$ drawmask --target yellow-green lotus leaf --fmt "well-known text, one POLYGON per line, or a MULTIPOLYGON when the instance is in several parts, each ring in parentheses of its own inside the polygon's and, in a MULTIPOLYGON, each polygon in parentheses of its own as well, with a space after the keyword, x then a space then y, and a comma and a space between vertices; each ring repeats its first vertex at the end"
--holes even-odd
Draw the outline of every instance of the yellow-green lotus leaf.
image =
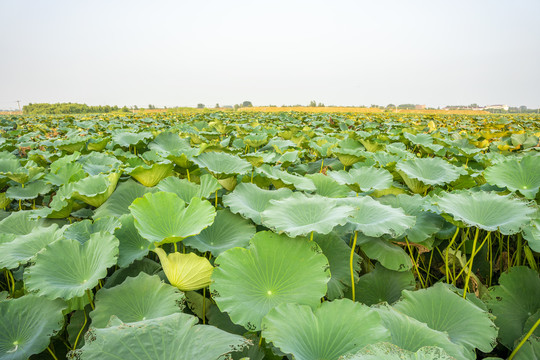
POLYGON ((206 258, 195 255, 194 253, 184 254, 177 252, 167 255, 164 250, 160 248, 152 250, 158 255, 165 274, 171 285, 172 285, 183 291, 188 291, 201 289, 210 285, 210 278, 214 268, 206 258))

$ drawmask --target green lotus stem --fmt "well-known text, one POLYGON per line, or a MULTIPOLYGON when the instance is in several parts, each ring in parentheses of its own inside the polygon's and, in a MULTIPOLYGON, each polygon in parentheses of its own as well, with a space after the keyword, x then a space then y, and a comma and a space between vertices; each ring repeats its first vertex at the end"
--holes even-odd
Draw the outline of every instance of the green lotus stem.
POLYGON ((322 173, 324 164, 324 158, 321 159, 321 164, 320 173, 322 173))
POLYGON ((430 257, 427 270, 426 285, 430 286, 429 285, 429 277, 431 276, 430 271, 433 257, 434 251, 430 251, 430 257))
POLYGON ((507 248, 508 262, 508 266, 507 270, 509 270, 512 266, 510 252, 510 235, 508 235, 507 238, 507 248))
POLYGON ((353 244, 351 248, 350 259, 350 269, 351 281, 352 297, 352 301, 355 301, 355 293, 354 280, 354 276, 353 261, 354 251, 356 247, 357 237, 358 231, 355 231, 353 242, 353 244))
POLYGON ((21 202, 20 198, 18 202, 19 206, 19 210, 22 210, 21 202))
POLYGON ((253 183, 254 170, 254 166, 252 169, 251 176, 251 178, 250 182, 253 183))
POLYGON ((15 291, 15 281, 13 276, 10 270, 8 269, 6 270, 9 277, 8 281, 11 280, 11 295, 13 295, 15 291))
POLYGON ((174 247, 174 252, 177 252, 177 242, 175 242, 173 243, 174 247))
POLYGON ((313 241, 314 232, 312 230, 310 237, 310 242, 313 241))
POLYGON ((190 181, 190 174, 189 169, 186 168, 187 173, 187 177, 189 183, 190 181))
POLYGON ((518 233, 517 238, 517 246, 515 254, 516 258, 515 262, 513 263, 517 266, 519 266, 521 262, 521 254, 522 242, 522 238, 520 233, 518 233))
POLYGON ((512 360, 513 358, 519 350, 533 333, 540 324, 540 318, 539 318, 525 336, 516 347, 512 352, 508 359, 508 360, 512 360))
POLYGON ((455 278, 454 281, 454 283, 456 279, 460 277, 464 270, 471 265, 473 257, 476 256, 490 236, 491 233, 489 231, 488 233, 481 244, 471 256, 471 258, 467 261, 465 265, 455 278))
POLYGON ((493 251, 492 246, 491 237, 489 237, 488 242, 488 257, 490 270, 489 277, 489 282, 488 287, 491 287, 492 283, 493 269, 493 251))
POLYGON ((54 353, 50 348, 48 345, 47 349, 51 355, 55 360, 59 360, 58 359, 54 353))
POLYGON ((423 280, 423 277, 421 276, 420 269, 419 269, 417 261, 415 261, 411 247, 407 237, 405 237, 405 239, 409 252, 410 257, 413 264, 416 269, 418 278, 423 289, 424 288, 426 287, 423 280))
POLYGON ((90 289, 87 289, 86 292, 87 296, 89 300, 90 305, 93 311, 94 309, 95 311, 95 306, 94 306, 90 292, 90 289))
POLYGON ((72 350, 75 350, 77 347, 78 342, 81 335, 87 323, 87 317, 86 312, 83 308, 84 317, 84 321, 83 325, 78 333, 78 334, 75 340, 72 350))
POLYGON ((471 255, 469 272, 468 272, 466 277, 463 295, 463 298, 466 299, 466 296, 470 278, 471 274, 473 271, 473 264, 474 256, 480 228, 477 227, 475 235, 473 242, 473 247, 471 255))
POLYGON ((206 296, 206 288, 203 288, 203 300, 202 317, 202 324, 204 325, 205 323, 206 309, 205 310, 206 296))
POLYGON ((459 232, 459 227, 457 227, 455 232, 447 248, 446 247, 445 258, 445 265, 446 279, 448 284, 450 283, 449 276, 449 269, 448 265, 449 261, 448 258, 449 250, 455 241, 459 232))
POLYGON ((215 207, 217 210, 218 206, 218 192, 216 189, 215 196, 215 207))

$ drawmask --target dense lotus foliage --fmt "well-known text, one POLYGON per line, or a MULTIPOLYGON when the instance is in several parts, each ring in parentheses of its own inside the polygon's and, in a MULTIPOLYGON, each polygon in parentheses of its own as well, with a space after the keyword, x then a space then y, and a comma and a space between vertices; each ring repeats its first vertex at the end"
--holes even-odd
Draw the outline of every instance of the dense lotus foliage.
POLYGON ((540 140, 540 118, 536 115, 498 116, 382 114, 200 112, 86 116, 0 116, 0 360, 37 358, 110 359, 249 359, 253 360, 424 359, 540 359, 540 140))

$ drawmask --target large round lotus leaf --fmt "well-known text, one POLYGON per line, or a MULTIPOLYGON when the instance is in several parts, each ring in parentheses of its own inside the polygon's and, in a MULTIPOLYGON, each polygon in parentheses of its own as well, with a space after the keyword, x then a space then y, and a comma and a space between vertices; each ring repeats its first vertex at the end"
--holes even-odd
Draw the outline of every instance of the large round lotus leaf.
POLYGON ((424 184, 433 186, 446 184, 458 179, 461 174, 466 174, 465 170, 452 165, 446 161, 440 158, 416 158, 418 159, 404 160, 397 163, 396 170, 401 174, 405 174, 407 177, 418 180, 424 184))
POLYGON ((185 203, 190 203, 193 197, 208 198, 209 196, 222 188, 218 181, 210 174, 205 174, 200 177, 200 184, 191 182, 186 179, 182 179, 175 177, 168 177, 162 180, 156 187, 161 191, 176 193, 185 203))
POLYGON ((165 274, 171 285, 175 286, 181 290, 186 291, 198 290, 207 287, 210 283, 211 275, 214 269, 207 258, 199 256, 193 253, 184 254, 177 252, 167 255, 164 250, 160 248, 152 250, 158 255, 165 274))
POLYGON ((26 263, 34 257, 35 255, 49 244, 61 239, 61 235, 58 231, 58 225, 54 224, 48 227, 35 227, 29 234, 16 236, 12 241, 4 243, 0 243, 0 268, 4 268, 11 269, 16 268, 20 265, 26 263))
POLYGON ((237 185, 234 191, 228 194, 223 196, 223 204, 229 207, 232 212, 240 214, 245 218, 251 219, 255 224, 262 225, 261 214, 268 206, 271 200, 278 200, 287 198, 291 196, 292 191, 286 188, 284 188, 277 190, 265 190, 260 188, 256 185, 249 183, 242 183, 237 185))
POLYGON ((377 260, 387 269, 401 272, 409 270, 412 268, 412 264, 410 256, 399 246, 394 244, 393 243, 382 238, 369 237, 362 234, 358 234, 357 243, 365 254, 371 259, 377 260))
POLYGON ((130 214, 125 214, 120 217, 121 228, 115 230, 114 235, 119 239, 119 245, 118 266, 122 268, 126 267, 136 260, 141 259, 148 254, 149 250, 153 244, 141 236, 134 225, 134 217, 130 214))
POLYGON ((224 251, 234 247, 247 247, 249 241, 255 234, 256 230, 254 225, 250 221, 245 219, 238 215, 231 213, 228 209, 218 210, 213 224, 204 230, 199 234, 188 238, 184 240, 185 244, 194 248, 202 252, 210 251, 216 257, 224 251))
POLYGON ((90 313, 93 328, 104 328, 108 323, 113 314, 123 322, 128 323, 143 321, 149 319, 153 319, 179 312, 183 309, 184 295, 173 286, 163 283, 159 277, 155 275, 151 276, 143 272, 136 277, 127 278, 122 284, 109 289, 103 288, 96 293, 95 302, 95 310, 90 313))
MULTIPOLYGON (((350 255, 351 249, 340 237, 333 233, 325 235, 316 234, 313 239, 320 247, 329 262, 330 266, 331 278, 327 285, 327 298, 331 300, 344 297, 344 291, 349 288, 351 284, 350 269, 350 255)), ((353 268, 355 281, 358 281, 358 273, 360 270, 361 258, 355 253, 353 253, 353 268)))
POLYGON ((52 165, 51 163, 50 173, 44 176, 45 181, 54 185, 59 186, 73 182, 83 179, 86 175, 83 169, 81 164, 77 163, 67 163, 53 172, 52 165))
POLYGON ((314 312, 309 306, 296 304, 281 304, 271 310, 262 321, 262 336, 285 353, 290 353, 298 360, 307 360, 320 359, 337 360, 340 356, 358 351, 369 344, 389 340, 389 332, 383 325, 380 317, 375 311, 364 305, 346 299, 324 302, 314 312))
POLYGON ((30 211, 20 211, 12 213, 7 217, 0 221, 0 234, 4 234, 25 235, 30 233, 37 227, 41 226, 43 223, 42 219, 37 220, 33 218, 30 211))
POLYGON ((86 203, 91 206, 98 207, 108 199, 114 191, 120 175, 119 173, 112 173, 108 175, 102 174, 87 177, 73 184, 73 197, 86 203))
POLYGON ((450 290, 443 283, 439 283, 427 289, 415 291, 402 291, 403 299, 399 301, 393 306, 396 310, 421 322, 425 323, 432 329, 448 333, 451 341, 462 346, 471 351, 477 348, 487 354, 494 348, 498 331, 488 312, 483 310, 450 290))
POLYGON ((340 199, 339 200, 340 203, 354 207, 354 211, 348 221, 356 230, 361 232, 368 236, 377 237, 387 234, 393 237, 397 237, 401 235, 408 229, 413 227, 415 223, 415 217, 406 215, 402 209, 384 205, 380 203, 368 196, 340 199))
POLYGON ((455 360, 457 359, 449 355, 442 349, 438 347, 428 346, 423 347, 415 352, 404 350, 393 344, 389 343, 378 343, 376 344, 371 344, 367 346, 359 352, 355 354, 351 354, 342 357, 338 360, 455 360))
POLYGON ((529 268, 520 266, 511 268, 508 273, 502 273, 499 280, 500 285, 492 287, 489 292, 491 298, 487 302, 487 306, 496 317, 495 323, 499 328, 499 338, 501 343, 509 349, 514 349, 515 341, 530 329, 524 327, 529 317, 540 309, 540 278, 538 272, 529 268))
POLYGON ((187 157, 195 156, 199 151, 190 147, 189 140, 181 139, 178 134, 173 133, 169 132, 163 132, 157 136, 148 146, 148 148, 164 156, 166 156, 172 160, 180 166, 184 165, 178 162, 183 156, 187 161, 187 157))
POLYGON ((193 159, 200 167, 205 168, 211 172, 218 175, 223 175, 226 177, 232 176, 238 174, 246 174, 251 171, 252 167, 249 162, 238 157, 237 156, 221 152, 206 152, 193 159))
POLYGON ((441 230, 445 221, 440 215, 425 211, 423 210, 426 203, 425 199, 421 196, 417 194, 413 196, 402 194, 395 196, 386 196, 378 199, 382 204, 389 205, 396 208, 401 208, 406 215, 415 216, 416 218, 416 222, 414 226, 406 230, 404 234, 410 242, 419 243, 428 239, 441 230))
POLYGON ((32 355, 37 354, 46 349, 50 342, 50 338, 63 328, 64 318, 62 311, 66 306, 65 302, 60 300, 51 300, 31 294, 19 298, 0 301, 0 359, 5 360, 26 360, 32 355))
POLYGON ((9 199, 20 200, 25 200, 34 199, 41 195, 47 194, 51 189, 51 185, 44 182, 44 181, 39 180, 30 183, 24 186, 24 187, 20 185, 16 186, 12 186, 6 191, 6 195, 9 199))
POLYGON ((155 191, 155 189, 150 189, 130 179, 125 182, 120 183, 110 197, 97 209, 95 211, 93 218, 96 219, 107 216, 114 216, 119 217, 124 214, 129 214, 129 207, 134 200, 145 195, 146 193, 155 191))
POLYGON ((443 150, 443 146, 432 143, 434 139, 431 135, 423 133, 415 134, 417 135, 407 132, 403 132, 403 136, 414 144, 422 146, 428 153, 437 152, 443 150))
POLYGON ((72 239, 79 241, 80 243, 84 243, 90 239, 91 234, 101 232, 112 234, 123 225, 121 223, 117 218, 113 217, 104 217, 98 219, 93 222, 88 219, 76 222, 70 225, 64 230, 63 235, 65 238, 72 239))
POLYGON ((12 180, 21 184, 25 184, 31 181, 39 179, 43 175, 43 168, 38 166, 36 163, 30 160, 22 168, 18 160, 0 160, 0 174, 12 180))
POLYGON ((86 138, 77 136, 77 137, 72 138, 68 139, 56 140, 54 143, 55 148, 59 150, 69 152, 67 153, 72 153, 80 151, 84 148, 85 145, 87 140, 86 138))
POLYGON ((379 169, 372 167, 361 167, 356 169, 352 169, 348 172, 343 170, 337 171, 332 171, 328 172, 328 176, 332 178, 341 184, 353 185, 357 185, 361 191, 382 190, 389 188, 392 184, 392 175, 386 169, 379 169))
POLYGON ((327 292, 327 283, 330 279, 328 259, 322 253, 317 244, 300 238, 295 239, 269 232, 259 232, 252 238, 249 249, 235 248, 225 251, 215 260, 215 264, 219 265, 214 271, 210 288, 213 294, 213 298, 220 309, 228 313, 234 323, 242 325, 252 331, 260 330, 261 320, 272 308, 282 303, 295 303, 316 306, 327 292))
POLYGON ((142 143, 146 142, 153 137, 152 133, 148 132, 133 132, 123 131, 115 134, 112 138, 114 144, 127 148, 131 146, 136 146, 142 143))
POLYGON ((247 340, 240 336, 227 333, 212 326, 204 325, 196 325, 198 318, 182 313, 175 313, 164 317, 128 324, 115 320, 110 327, 99 329, 91 328, 87 334, 85 346, 68 354, 68 357, 83 360, 111 360, 126 359, 153 360, 158 359, 165 360, 169 359, 182 360, 210 360, 223 359, 231 352, 241 351, 248 344, 247 340))
POLYGON ((149 187, 153 187, 166 177, 173 175, 174 164, 167 160, 153 163, 149 164, 145 163, 142 159, 138 158, 133 159, 137 161, 130 161, 130 168, 126 169, 126 173, 128 173, 135 179, 145 186, 149 187))
POLYGON ((411 271, 402 271, 400 272, 387 269, 378 262, 373 271, 361 276, 355 286, 355 300, 368 305, 372 305, 384 302, 391 304, 395 303, 400 298, 402 290, 414 290, 416 286, 415 278, 411 271))
POLYGON ((336 226, 345 224, 354 210, 351 206, 338 204, 334 199, 318 196, 309 197, 301 193, 297 192, 287 198, 279 200, 271 200, 269 205, 266 210, 262 212, 261 216, 263 224, 268 227, 287 234, 292 237, 309 234, 312 232, 323 234, 328 234, 336 226))
POLYGON ((41 295, 51 298, 57 298, 70 299, 83 296, 86 290, 91 289, 98 284, 98 280, 106 277, 108 268, 116 264, 119 241, 113 236, 106 233, 95 233, 90 236, 90 240, 82 244, 76 240, 66 239, 59 240, 51 244, 36 256, 35 264, 24 271, 24 282, 29 291, 36 291, 41 295))
POLYGON ((147 257, 145 257, 140 260, 135 261, 126 268, 121 268, 117 270, 110 276, 105 280, 104 288, 111 288, 120 284, 124 281, 129 277, 135 277, 142 272, 144 272, 150 275, 158 275, 162 280, 166 280, 166 277, 162 271, 162 267, 159 263, 152 260, 147 257))
POLYGON ((453 216, 454 220, 460 221, 469 226, 475 226, 487 231, 495 231, 499 230, 503 235, 510 235, 518 232, 526 225, 530 222, 531 218, 536 211, 525 203, 509 196, 501 196, 491 192, 482 192, 463 191, 454 193, 445 193, 435 198, 438 207, 444 212, 453 216))
POLYGON ((277 188, 280 188, 285 186, 297 189, 297 190, 311 192, 315 191, 316 189, 315 185, 312 180, 305 177, 290 173, 282 170, 277 167, 272 167, 264 163, 261 167, 255 169, 256 173, 264 177, 271 179, 272 184, 277 188))
POLYGON ((81 163, 83 168, 85 172, 92 176, 98 175, 102 173, 104 174, 108 174, 112 172, 118 172, 118 170, 122 164, 122 162, 113 156, 103 153, 97 152, 93 152, 80 158, 77 162, 81 163))
POLYGON ((452 356, 456 359, 462 359, 475 360, 476 358, 474 351, 466 349, 463 345, 457 344, 451 341, 449 335, 445 332, 436 330, 429 327, 426 324, 404 314, 387 305, 382 305, 376 309, 381 318, 384 326, 389 329, 392 337, 392 343, 405 350, 414 352, 426 346, 435 346, 443 349, 447 354, 452 356))
POLYGON ((214 207, 207 201, 197 198, 193 198, 190 204, 186 207, 184 201, 179 198, 176 194, 166 192, 146 193, 143 198, 136 199, 129 208, 135 219, 135 225, 140 234, 146 239, 159 244, 180 241, 189 236, 196 235, 213 223, 216 213, 214 207))
POLYGON ((518 191, 529 199, 534 199, 540 187, 540 156, 526 156, 520 159, 512 158, 503 162, 495 164, 487 168, 484 175, 488 183, 502 187, 506 187, 512 191, 518 191))
POLYGON ((345 185, 339 183, 335 180, 330 177, 320 173, 314 174, 306 175, 306 177, 312 180, 316 188, 315 193, 321 196, 332 198, 339 198, 346 197, 351 190, 345 185))

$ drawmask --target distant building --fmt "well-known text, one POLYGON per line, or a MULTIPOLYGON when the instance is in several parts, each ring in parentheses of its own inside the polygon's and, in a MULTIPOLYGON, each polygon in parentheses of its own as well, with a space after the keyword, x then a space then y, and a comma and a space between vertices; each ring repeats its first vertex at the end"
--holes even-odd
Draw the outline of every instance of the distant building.
POLYGON ((424 110, 426 109, 426 105, 415 105, 415 110, 424 110))
POLYGON ((486 110, 503 110, 507 111, 509 110, 509 106, 505 104, 503 105, 489 105, 484 108, 486 110))

